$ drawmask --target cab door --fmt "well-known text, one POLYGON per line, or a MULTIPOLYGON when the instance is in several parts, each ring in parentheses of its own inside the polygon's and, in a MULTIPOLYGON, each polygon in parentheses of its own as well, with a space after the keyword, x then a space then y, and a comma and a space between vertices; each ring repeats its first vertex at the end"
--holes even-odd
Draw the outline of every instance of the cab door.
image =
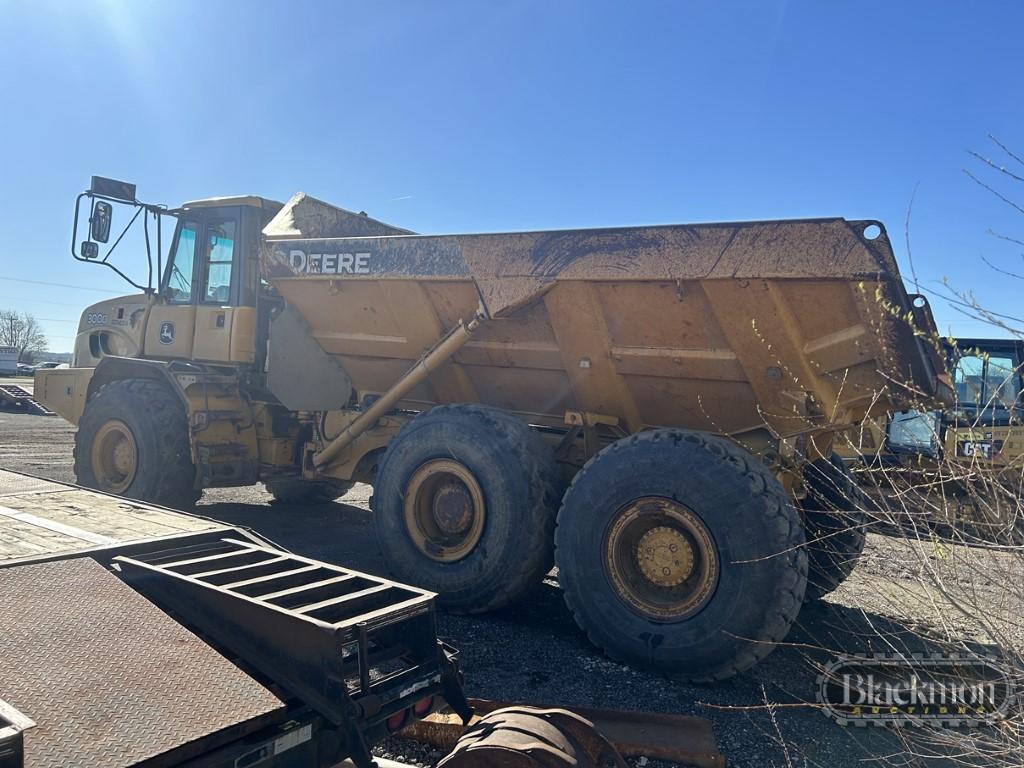
POLYGON ((179 220, 161 287, 162 300, 153 306, 148 316, 143 351, 144 357, 192 360, 196 317, 195 292, 196 276, 199 266, 197 257, 202 236, 202 222, 197 218, 179 220))
POLYGON ((196 311, 196 324, 193 342, 193 359, 214 362, 252 362, 255 358, 255 307, 243 306, 242 276, 245 255, 248 249, 242 248, 242 209, 226 209, 210 213, 205 224, 196 311))
POLYGON ((179 222, 161 289, 162 301, 153 308, 147 325, 145 353, 149 357, 182 359, 227 364, 255 362, 256 309, 253 289, 245 289, 255 278, 255 271, 245 268, 254 265, 257 250, 252 231, 244 238, 242 224, 254 224, 257 220, 241 206, 211 207, 194 210, 179 222))

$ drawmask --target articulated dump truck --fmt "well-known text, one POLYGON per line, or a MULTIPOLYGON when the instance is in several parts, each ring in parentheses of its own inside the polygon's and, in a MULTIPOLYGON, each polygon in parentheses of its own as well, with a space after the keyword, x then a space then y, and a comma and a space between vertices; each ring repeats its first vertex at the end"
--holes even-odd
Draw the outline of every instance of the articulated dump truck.
POLYGON ((878 222, 829 219, 437 236, 415 234, 298 194, 285 205, 255 197, 202 200, 171 210, 137 202, 133 186, 96 177, 89 192, 89 239, 72 249, 75 258, 114 266, 97 244, 109 239, 113 205, 134 205, 155 222, 172 215, 176 224, 164 264, 157 244, 159 285, 89 307, 82 316, 72 369, 38 373, 35 391, 45 405, 78 425, 74 463, 80 484, 178 507, 194 502, 204 488, 264 483, 276 498, 292 502, 336 499, 356 481, 373 484, 372 510, 381 550, 391 574, 437 593, 447 608, 476 613, 523 599, 555 565, 568 607, 591 641, 613 657, 693 681, 723 679, 752 666, 783 639, 803 604, 834 589, 849 574, 864 544, 864 513, 855 487, 832 448, 833 435, 871 414, 949 399, 948 376, 927 338, 935 326, 924 298, 906 294, 885 231, 878 222))

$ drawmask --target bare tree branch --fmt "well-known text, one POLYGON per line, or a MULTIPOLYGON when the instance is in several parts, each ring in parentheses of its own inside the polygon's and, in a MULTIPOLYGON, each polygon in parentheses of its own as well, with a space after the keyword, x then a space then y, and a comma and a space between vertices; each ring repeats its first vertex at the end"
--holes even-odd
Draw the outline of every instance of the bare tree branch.
POLYGON ((28 312, 20 313, 13 310, 0 310, 0 346, 14 347, 18 349, 19 357, 19 362, 25 362, 33 353, 44 351, 47 347, 47 340, 36 318, 28 312))
POLYGON ((1008 198, 977 177, 967 169, 963 169, 963 172, 970 178, 982 187, 1007 204, 1024 215, 1024 208, 1008 198))
POLYGON ((1024 177, 1019 176, 1013 173, 1003 166, 999 166, 990 159, 981 155, 981 154, 972 150, 969 150, 969 154, 973 156, 990 167, 1004 174, 1017 181, 1024 181, 1024 177))
POLYGON ((1023 166, 1024 166, 1024 160, 1023 160, 1006 146, 990 133, 988 137, 991 141, 1001 148, 1007 155, 1023 166))
POLYGON ((1024 240, 1022 240, 1004 235, 1001 234, 991 229, 987 229, 987 233, 997 238, 1016 244, 1024 246, 1024 240))
POLYGON ((1019 279, 1024 279, 1024 275, 1022 275, 1005 270, 996 266, 992 263, 983 255, 980 256, 983 262, 996 272, 1019 279))

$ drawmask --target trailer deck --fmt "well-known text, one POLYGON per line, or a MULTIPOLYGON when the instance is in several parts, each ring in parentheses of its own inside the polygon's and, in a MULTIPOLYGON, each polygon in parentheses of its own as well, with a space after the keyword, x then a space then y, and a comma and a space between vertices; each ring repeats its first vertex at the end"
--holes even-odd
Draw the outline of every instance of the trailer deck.
POLYGON ((5 750, 15 749, 27 768, 85 765, 97 768, 209 768, 329 766, 349 756, 359 768, 372 767, 369 746, 399 727, 448 703, 467 721, 471 714, 459 684, 454 652, 436 639, 433 593, 287 552, 248 531, 197 516, 0 469, 0 667, 0 766, 8 767, 5 750))
POLYGON ((84 553, 117 544, 125 545, 146 540, 172 538, 208 531, 229 531, 234 529, 216 522, 147 504, 0 469, 0 568, 28 558, 64 557, 76 552, 84 553))

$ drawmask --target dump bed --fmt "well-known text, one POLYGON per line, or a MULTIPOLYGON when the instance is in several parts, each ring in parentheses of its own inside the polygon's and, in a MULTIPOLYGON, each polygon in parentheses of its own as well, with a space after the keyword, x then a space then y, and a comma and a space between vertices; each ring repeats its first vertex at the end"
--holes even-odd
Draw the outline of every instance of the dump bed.
POLYGON ((302 315, 318 344, 339 361, 359 394, 386 391, 442 334, 481 311, 486 318, 469 343, 406 398, 401 407, 417 410, 437 403, 480 402, 517 412, 537 424, 562 424, 568 410, 610 415, 629 433, 652 426, 675 426, 736 435, 769 428, 783 437, 859 421, 864 415, 949 396, 939 358, 920 337, 935 330, 925 299, 906 293, 884 228, 877 222, 827 219, 441 236, 410 235, 396 229, 365 237, 366 220, 300 194, 290 201, 264 231, 263 272, 285 300, 302 315))

